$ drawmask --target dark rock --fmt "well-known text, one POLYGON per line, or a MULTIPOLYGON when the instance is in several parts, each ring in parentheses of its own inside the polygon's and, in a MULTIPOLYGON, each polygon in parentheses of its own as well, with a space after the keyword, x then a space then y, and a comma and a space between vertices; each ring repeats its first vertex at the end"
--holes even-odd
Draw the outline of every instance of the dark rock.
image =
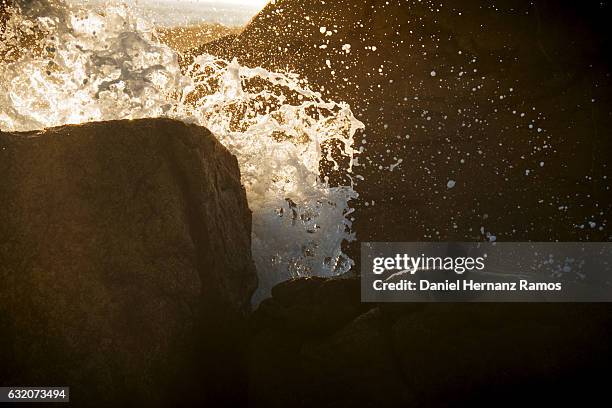
POLYGON ((250 318, 252 326, 259 329, 264 328, 279 329, 300 336, 315 336, 329 334, 351 321, 372 306, 360 303, 359 282, 356 278, 342 278, 328 279, 316 277, 286 281, 272 288, 272 298, 264 300, 250 318))
MULTIPOLYGON (((333 279, 313 278, 298 279, 282 283, 272 289, 272 298, 264 301, 250 319, 254 336, 250 346, 250 370, 249 381, 251 404, 258 406, 331 406, 338 401, 360 401, 360 396, 373 397, 372 389, 365 384, 361 384, 361 393, 354 393, 352 378, 359 379, 363 375, 388 377, 388 371, 393 369, 393 365, 387 365, 389 356, 382 342, 387 341, 380 331, 377 313, 369 315, 366 311, 373 306, 360 304, 358 279, 345 277, 333 279), (330 401, 322 401, 321 396, 326 396, 330 401), (353 358, 358 354, 362 354, 359 359, 353 358)), ((379 381, 373 385, 379 388, 379 381)), ((394 382, 388 381, 390 387, 394 382)))
POLYGON ((391 330, 394 353, 405 374, 405 383, 417 405, 455 406, 484 405, 496 395, 504 395, 503 406, 517 406, 529 392, 532 400, 545 404, 565 402, 566 398, 589 398, 581 394, 590 388, 595 396, 601 392, 597 371, 611 355, 606 344, 610 336, 609 305, 533 304, 453 304, 431 304, 420 312, 401 317, 392 323, 391 330))
POLYGON ((598 374, 611 358, 607 343, 611 336, 612 319, 609 306, 600 304, 482 304, 364 305, 361 313, 341 318, 326 318, 322 312, 324 304, 332 317, 335 313, 334 307, 346 302, 335 297, 343 291, 353 297, 359 296, 357 279, 301 279, 281 284, 273 290, 273 298, 262 303, 251 319, 253 335, 249 353, 249 392, 251 405, 264 407, 301 406, 347 407, 416 406, 437 407, 487 405, 515 406, 526 400, 547 403, 582 402, 606 392, 605 377, 598 374), (326 283, 333 285, 334 291, 320 291, 326 283), (310 316, 317 316, 322 323, 317 327, 310 316))
POLYGON ((326 398, 330 407, 336 405, 357 407, 396 406, 404 406, 411 401, 411 389, 404 384, 401 370, 389 337, 386 319, 378 308, 374 308, 356 318, 348 324, 339 328, 331 336, 305 342, 301 352, 300 368, 305 372, 305 382, 310 389, 306 406, 320 406, 326 398), (334 401, 333 395, 338 395, 334 401))
POLYGON ((316 363, 308 362, 308 355, 317 359, 316 352, 308 352, 305 347, 311 339, 314 347, 320 339, 333 335, 339 328, 348 324, 370 307, 360 303, 359 292, 359 281, 354 278, 324 279, 320 277, 294 280, 282 283, 272 289, 272 298, 264 300, 250 318, 250 325, 253 335, 249 349, 249 391, 250 403, 256 406, 312 406, 313 397, 310 393, 317 382, 325 384, 323 374, 317 375, 313 370, 323 369, 316 363))
POLYGON ((244 339, 240 328, 258 281, 251 257, 251 215, 241 183, 237 160, 204 128, 164 119, 150 119, 86 124, 25 133, 0 133, 0 281, 0 329, 2 340, 0 352, 0 385, 71 385, 74 402, 96 401, 101 405, 125 404, 159 406, 174 401, 206 401, 221 392, 233 399, 240 395, 241 377, 236 374, 244 339), (232 384, 232 394, 211 387, 232 384))

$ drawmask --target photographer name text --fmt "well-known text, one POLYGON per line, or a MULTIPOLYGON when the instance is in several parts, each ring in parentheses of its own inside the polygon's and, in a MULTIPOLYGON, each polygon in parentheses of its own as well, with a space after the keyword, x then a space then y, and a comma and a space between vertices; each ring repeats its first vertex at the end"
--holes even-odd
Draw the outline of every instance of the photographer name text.
POLYGON ((527 280, 520 280, 517 282, 480 282, 472 280, 458 280, 433 281, 422 279, 415 281, 404 279, 394 282, 386 282, 382 280, 375 280, 372 288, 376 291, 442 291, 446 292, 455 291, 469 291, 474 292, 485 291, 500 292, 523 291, 533 292, 544 291, 562 291, 562 282, 531 282, 527 280))

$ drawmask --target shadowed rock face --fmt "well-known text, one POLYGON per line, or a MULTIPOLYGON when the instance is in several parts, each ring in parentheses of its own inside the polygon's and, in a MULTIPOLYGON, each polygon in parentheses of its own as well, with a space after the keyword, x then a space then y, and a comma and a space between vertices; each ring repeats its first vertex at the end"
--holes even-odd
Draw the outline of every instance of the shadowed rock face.
POLYGON ((583 404, 607 393, 606 376, 601 374, 610 358, 609 342, 612 324, 609 305, 600 304, 364 304, 359 302, 359 280, 354 278, 334 279, 310 278, 279 284, 272 292, 273 297, 264 301, 252 316, 253 338, 251 342, 249 382, 251 406, 272 407, 300 406, 379 407, 519 406, 523 403, 549 405, 583 404))
POLYGON ((242 64, 297 71, 332 98, 348 101, 366 129, 357 146, 364 148, 357 173, 366 177, 364 181, 355 180, 360 194, 354 226, 359 241, 482 240, 493 234, 500 240, 609 240, 609 216, 612 200, 608 152, 612 147, 606 131, 612 125, 610 59, 605 50, 611 39, 605 14, 610 9, 601 2, 564 3, 549 1, 504 0, 493 4, 477 0, 439 3, 426 1, 384 0, 360 1, 278 0, 264 9, 229 48, 224 57, 238 57, 242 64))
MULTIPOLYGON (((169 120, 155 119, 84 124, 26 133, 0 133, 0 281, 0 367, 0 384, 72 384, 72 398, 77 402, 99 398, 100 404, 123 402, 157 407, 175 399, 187 402, 192 395, 200 402, 218 391, 206 386, 213 376, 222 383, 226 371, 236 370, 240 323, 248 311, 257 280, 250 252, 251 215, 241 183, 237 161, 206 129, 169 120)), ((241 381, 235 376, 226 383, 241 381)))

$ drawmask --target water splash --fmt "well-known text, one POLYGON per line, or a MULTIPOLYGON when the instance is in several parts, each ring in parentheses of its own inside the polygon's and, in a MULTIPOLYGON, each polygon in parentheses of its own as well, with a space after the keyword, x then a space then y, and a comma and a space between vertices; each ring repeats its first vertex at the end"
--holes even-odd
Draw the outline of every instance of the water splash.
POLYGON ((153 29, 132 16, 126 5, 109 6, 105 15, 78 9, 70 9, 61 2, 36 2, 36 9, 25 5, 22 12, 17 12, 8 20, 3 49, 14 50, 9 56, 14 60, 0 67, 2 86, 0 90, 0 128, 6 130, 26 130, 92 121, 166 116, 175 103, 173 95, 189 82, 181 75, 176 54, 166 47, 151 41, 153 29), (27 52, 19 56, 24 44, 27 52))
POLYGON ((296 75, 269 72, 261 68, 241 67, 237 61, 224 61, 205 54, 197 57, 189 67, 181 69, 176 53, 156 40, 153 27, 135 17, 128 6, 111 4, 103 15, 94 11, 68 7, 61 2, 44 2, 46 6, 34 11, 24 8, 9 19, 0 52, 5 61, 0 67, 0 129, 16 131, 95 121, 152 117, 171 117, 208 127, 229 150, 237 156, 253 217, 253 253, 260 280, 259 288, 254 297, 255 303, 266 297, 274 284, 292 277, 317 275, 326 276, 343 273, 352 267, 352 261, 341 250, 342 242, 352 239, 349 201, 357 196, 351 186, 331 186, 321 174, 321 163, 325 161, 334 172, 350 175, 354 164, 353 136, 363 126, 353 115, 348 105, 324 100, 296 75), (25 40, 34 51, 24 55, 15 52, 25 40))

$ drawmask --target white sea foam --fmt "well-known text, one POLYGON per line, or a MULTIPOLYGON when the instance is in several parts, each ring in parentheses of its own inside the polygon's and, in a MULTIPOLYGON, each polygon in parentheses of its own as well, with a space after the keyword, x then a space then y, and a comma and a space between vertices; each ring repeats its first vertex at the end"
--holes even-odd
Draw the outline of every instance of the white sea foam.
POLYGON ((353 165, 353 136, 363 126, 353 115, 348 105, 324 100, 295 75, 269 72, 261 68, 247 68, 234 61, 224 61, 207 54, 199 56, 189 68, 181 70, 176 53, 155 39, 154 28, 134 15, 128 6, 110 4, 103 15, 91 10, 66 7, 62 2, 43 2, 11 16, 0 49, 0 56, 10 54, 0 68, 0 129, 7 131, 31 130, 54 126, 104 120, 155 117, 171 117, 208 127, 229 150, 237 156, 253 217, 253 252, 260 280, 254 303, 266 297, 274 284, 292 277, 316 275, 326 276, 344 273, 353 263, 341 250, 342 242, 352 239, 349 201, 357 195, 351 186, 330 186, 320 175, 321 159, 331 163, 335 171, 351 174, 353 165), (37 52, 18 53, 26 38, 41 37, 28 47, 37 52))

